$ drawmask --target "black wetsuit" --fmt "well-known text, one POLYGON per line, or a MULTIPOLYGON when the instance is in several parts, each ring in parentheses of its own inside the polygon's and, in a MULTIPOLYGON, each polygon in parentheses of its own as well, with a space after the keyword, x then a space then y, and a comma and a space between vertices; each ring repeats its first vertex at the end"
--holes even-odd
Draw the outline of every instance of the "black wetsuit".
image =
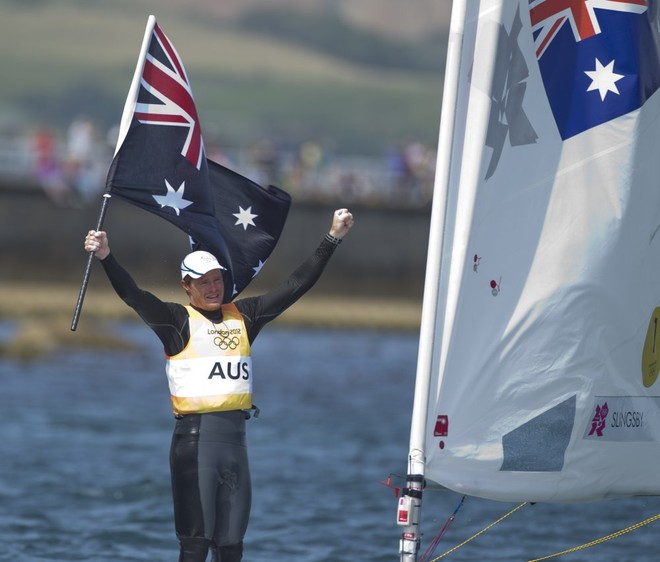
MULTIPOLYGON (((233 562, 241 560, 243 538, 248 524, 251 502, 251 485, 245 437, 246 412, 238 410, 177 416, 170 453, 170 460, 176 531, 181 547, 179 562, 204 562, 210 549, 215 562, 233 562)), ((107 275, 119 297, 137 312, 160 339, 168 356, 174 356, 184 349, 190 339, 189 316, 184 306, 178 303, 164 302, 152 294, 139 288, 131 277, 110 253, 102 262, 107 275)), ((261 296, 240 299, 234 302, 243 317, 251 344, 264 325, 275 318, 295 302, 316 283, 336 246, 327 236, 313 254, 282 284, 261 296)), ((221 311, 211 312, 199 310, 204 316, 216 323, 221 321, 221 311)))

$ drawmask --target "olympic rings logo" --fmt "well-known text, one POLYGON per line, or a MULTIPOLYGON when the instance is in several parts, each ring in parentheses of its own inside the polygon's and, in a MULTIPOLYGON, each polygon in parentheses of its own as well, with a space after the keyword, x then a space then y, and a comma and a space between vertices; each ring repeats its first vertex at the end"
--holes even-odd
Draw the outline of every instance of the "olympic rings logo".
POLYGON ((219 349, 224 351, 229 350, 234 350, 238 348, 240 341, 237 336, 216 336, 213 341, 214 345, 218 347, 219 349))

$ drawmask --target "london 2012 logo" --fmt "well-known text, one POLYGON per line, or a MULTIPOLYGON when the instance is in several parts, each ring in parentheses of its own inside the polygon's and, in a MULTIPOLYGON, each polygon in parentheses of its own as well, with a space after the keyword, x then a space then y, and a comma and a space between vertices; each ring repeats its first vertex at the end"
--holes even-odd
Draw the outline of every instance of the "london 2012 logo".
POLYGON ((603 432, 606 426, 606 422, 609 411, 609 408, 607 402, 605 402, 601 405, 596 404, 596 410, 594 415, 592 419, 592 425, 591 429, 588 434, 589 436, 596 435, 602 438, 603 432))

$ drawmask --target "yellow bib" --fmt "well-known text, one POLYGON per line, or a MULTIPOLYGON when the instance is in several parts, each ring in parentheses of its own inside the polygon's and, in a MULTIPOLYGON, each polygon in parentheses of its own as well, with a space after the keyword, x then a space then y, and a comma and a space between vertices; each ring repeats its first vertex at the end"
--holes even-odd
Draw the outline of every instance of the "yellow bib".
POLYGON ((178 354, 168 358, 166 369, 174 414, 180 414, 247 409, 252 407, 252 367, 249 342, 246 328, 242 317, 235 304, 222 305, 222 322, 218 324, 213 323, 192 307, 186 306, 189 317, 190 339, 187 346, 178 354))

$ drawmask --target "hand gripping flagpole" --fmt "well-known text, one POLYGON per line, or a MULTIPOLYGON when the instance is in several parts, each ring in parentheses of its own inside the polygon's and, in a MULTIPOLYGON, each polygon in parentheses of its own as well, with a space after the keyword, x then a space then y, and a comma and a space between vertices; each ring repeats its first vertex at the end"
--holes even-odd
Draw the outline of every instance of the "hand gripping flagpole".
MULTIPOLYGON (((82 282, 71 325, 71 332, 76 330, 89 280, 95 252, 90 250, 82 282)), ((96 230, 98 231, 102 229, 109 201, 112 196, 108 193, 103 194, 103 200, 97 223, 96 230)))

